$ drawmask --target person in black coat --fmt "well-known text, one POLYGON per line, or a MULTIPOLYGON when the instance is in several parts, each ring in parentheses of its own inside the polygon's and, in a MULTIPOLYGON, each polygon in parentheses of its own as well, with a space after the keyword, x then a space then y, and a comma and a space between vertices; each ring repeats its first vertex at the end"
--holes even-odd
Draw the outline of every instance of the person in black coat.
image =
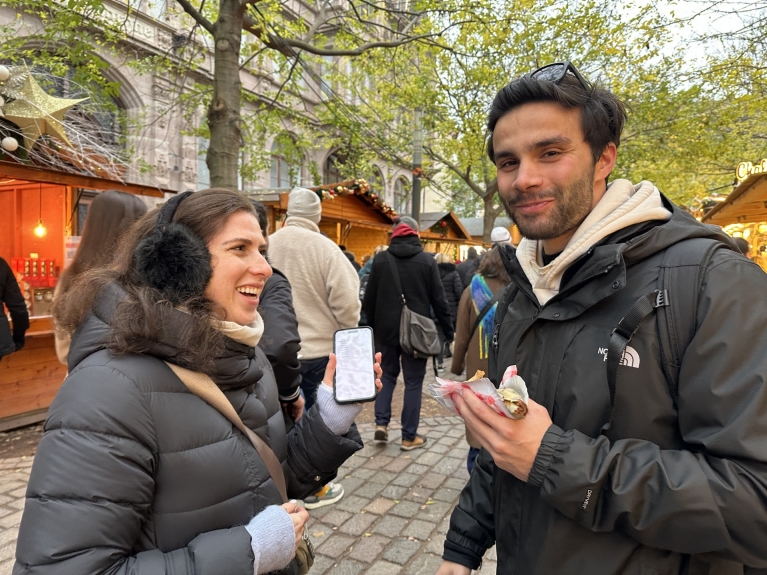
POLYGON ((408 307, 413 312, 429 317, 432 308, 448 342, 452 341, 454 332, 451 316, 437 265, 433 257, 424 251, 419 239, 416 222, 407 216, 396 220, 389 249, 375 256, 363 303, 368 323, 373 328, 378 349, 382 352, 383 388, 376 398, 375 406, 376 428, 375 441, 388 441, 387 427, 391 418, 391 401, 401 362, 405 386, 405 394, 402 415, 402 451, 423 447, 426 441, 424 437, 417 435, 421 402, 421 390, 427 366, 427 359, 410 357, 403 352, 399 344, 400 317, 402 308, 401 295, 398 291, 390 265, 390 256, 394 257, 408 307))
POLYGON ((468 287, 474 274, 475 274, 479 266, 480 261, 476 249, 473 247, 469 247, 467 254, 467 259, 463 262, 457 265, 456 268, 461 278, 464 288, 468 287))
MULTIPOLYGON (((439 253, 435 257, 437 262, 449 309, 451 314, 453 327, 455 328, 458 304, 464 289, 462 281, 455 265, 447 254, 439 253)), ((443 331, 438 324, 438 333, 440 338, 441 346, 440 354, 437 358, 440 370, 444 369, 443 358, 452 356, 443 331)))
MULTIPOLYGON (((297 319, 293 304, 292 289, 289 281, 284 274, 272 266, 272 276, 267 280, 261 293, 259 311, 264 321, 264 334, 258 345, 264 351, 272 366, 278 386, 280 400, 293 421, 299 420, 304 411, 305 399, 300 393, 301 373, 301 363, 298 357, 301 347, 297 319)), ((261 202, 252 201, 266 243, 263 250, 268 262, 268 240, 269 226, 266 210, 261 202)))
POLYGON ((4 259, 0 258, 0 358, 22 349, 25 343, 25 333, 29 327, 29 315, 20 289, 13 272, 8 264, 4 259), (1 304, 6 306, 11 315, 13 323, 13 334, 11 329, 1 304))

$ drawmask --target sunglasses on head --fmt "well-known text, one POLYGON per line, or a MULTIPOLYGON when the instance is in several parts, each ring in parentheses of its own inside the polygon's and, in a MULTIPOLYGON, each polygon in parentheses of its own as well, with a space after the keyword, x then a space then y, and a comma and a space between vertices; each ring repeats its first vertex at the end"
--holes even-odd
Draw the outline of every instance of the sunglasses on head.
POLYGON ((587 92, 591 90, 591 86, 581 75, 576 68, 569 60, 565 62, 553 63, 542 67, 530 73, 529 77, 533 78, 540 81, 545 81, 557 84, 563 79, 568 72, 571 72, 587 92))

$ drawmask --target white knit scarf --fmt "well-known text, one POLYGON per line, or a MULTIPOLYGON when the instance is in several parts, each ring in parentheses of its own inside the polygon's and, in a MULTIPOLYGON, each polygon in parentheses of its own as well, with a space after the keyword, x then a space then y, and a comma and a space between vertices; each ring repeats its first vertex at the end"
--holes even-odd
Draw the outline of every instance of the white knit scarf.
POLYGON ((216 329, 228 337, 243 344, 253 347, 257 346, 264 332, 264 321, 258 313, 256 319, 251 325, 241 325, 234 322, 215 319, 211 319, 211 325, 216 329))

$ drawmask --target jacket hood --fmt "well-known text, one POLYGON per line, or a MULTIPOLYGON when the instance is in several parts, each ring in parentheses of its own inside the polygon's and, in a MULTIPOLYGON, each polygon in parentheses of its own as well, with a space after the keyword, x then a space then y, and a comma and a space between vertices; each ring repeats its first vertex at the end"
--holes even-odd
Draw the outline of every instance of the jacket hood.
MULTIPOLYGON (((667 221, 649 221, 628 226, 599 240, 570 265, 580 268, 575 274, 576 278, 596 269, 610 268, 618 264, 629 267, 652 256, 681 241, 694 238, 706 238, 718 240, 732 249, 737 249, 733 241, 717 226, 701 223, 688 213, 676 206, 661 193, 662 206, 672 214, 667 221)), ((532 296, 532 287, 528 278, 519 261, 520 253, 507 246, 505 250, 501 250, 502 260, 512 280, 532 296)))
POLYGON ((423 247, 420 242, 418 236, 402 236, 392 238, 388 251, 392 253, 395 257, 406 258, 411 257, 419 253, 423 252, 423 247))
POLYGON ((438 267, 442 276, 446 275, 446 274, 451 272, 456 271, 456 265, 453 263, 438 263, 438 267))
MULTIPOLYGON (((104 287, 96 298, 92 310, 73 334, 68 359, 68 368, 70 372, 85 358, 95 352, 105 348, 105 342, 111 330, 111 320, 117 307, 127 296, 126 292, 119 284, 111 283, 104 287)), ((251 385, 260 380, 263 374, 257 363, 254 348, 226 336, 224 353, 214 360, 213 372, 209 374, 212 380, 223 389, 236 389, 251 385)), ((171 313, 171 322, 155 336, 153 341, 147 341, 147 350, 145 354, 189 369, 178 357, 179 353, 176 334, 184 330, 192 321, 192 317, 179 310, 174 309, 171 313)))

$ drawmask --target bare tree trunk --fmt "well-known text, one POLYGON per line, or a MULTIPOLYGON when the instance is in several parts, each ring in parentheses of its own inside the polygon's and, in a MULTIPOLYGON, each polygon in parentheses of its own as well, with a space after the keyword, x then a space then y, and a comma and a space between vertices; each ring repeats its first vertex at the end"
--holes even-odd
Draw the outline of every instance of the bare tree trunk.
POLYGON ((484 206, 483 227, 483 242, 490 243, 491 233, 496 219, 503 210, 502 201, 498 207, 494 206, 498 189, 496 178, 488 184, 485 192, 482 198, 484 206))
POLYGON ((207 115, 210 134, 210 143, 207 154, 206 161, 210 174, 212 187, 220 187, 236 189, 238 185, 239 155, 242 143, 241 124, 241 83, 239 73, 239 58, 243 25, 244 9, 239 0, 220 0, 218 19, 214 26, 214 64, 213 95, 207 115))

